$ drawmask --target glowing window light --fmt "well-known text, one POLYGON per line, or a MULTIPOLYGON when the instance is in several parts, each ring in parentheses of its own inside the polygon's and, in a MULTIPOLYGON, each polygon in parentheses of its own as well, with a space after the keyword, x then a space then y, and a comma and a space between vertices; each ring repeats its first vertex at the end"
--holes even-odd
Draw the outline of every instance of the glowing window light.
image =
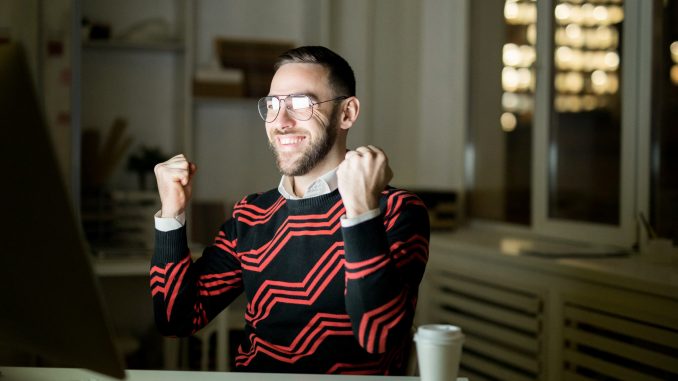
POLYGON ((595 110, 598 106, 598 99, 596 96, 590 95, 586 95, 581 98, 582 102, 582 106, 584 110, 589 111, 595 110))
POLYGON ((528 42, 532 45, 536 45, 537 33, 536 24, 530 24, 527 29, 526 35, 527 39, 528 42))
POLYGON ((673 83, 673 84, 678 86, 678 64, 674 64, 670 70, 670 74, 671 80, 673 83))
POLYGON ((670 48, 671 56, 674 63, 678 63, 678 41, 675 41, 671 43, 670 48))
POLYGON ((615 52, 607 52, 604 56, 604 62, 607 70, 617 70, 619 66, 620 62, 620 60, 619 55, 615 52))
POLYGON ((592 71, 596 69, 596 64, 595 60, 596 52, 592 51, 585 51, 582 55, 582 70, 585 71, 592 71))
POLYGON ((564 100, 564 96, 556 96, 554 99, 554 107, 557 112, 561 113, 567 111, 566 109, 566 105, 564 100))
POLYGON ((601 26, 592 31, 591 35, 592 41, 592 47, 600 48, 604 49, 608 49, 616 47, 616 37, 613 28, 605 26, 601 26))
POLYGON ((607 73, 601 70, 595 70, 591 75, 591 79, 593 84, 597 86, 606 86, 607 84, 607 80, 608 78, 607 73))
POLYGON ((622 22, 624 18, 624 12, 622 7, 618 6, 610 6, 607 10, 609 19, 609 23, 614 24, 616 24, 622 22))
POLYGON ((585 64, 584 59, 584 52, 578 49, 573 49, 572 52, 572 58, 570 64, 570 68, 574 70, 582 70, 585 64))
POLYGON ((511 92, 515 92, 518 88, 519 80, 519 76, 515 68, 509 67, 505 67, 502 71, 502 86, 505 91, 511 92))
POLYGON ((566 46, 561 46, 556 49, 555 59, 557 67, 564 69, 570 68, 573 58, 573 54, 572 49, 566 46))
POLYGON ((584 77, 580 72, 572 71, 565 74, 565 79, 566 89, 573 93, 578 93, 582 91, 584 87, 584 77))
POLYGON ((521 68, 517 70, 518 76, 518 89, 522 90, 526 90, 530 88, 531 86, 532 79, 532 75, 530 70, 526 68, 521 68))
POLYGON ((608 9, 607 7, 599 5, 600 6, 595 6, 592 12, 592 16, 594 20, 596 20, 598 24, 602 23, 603 24, 607 24, 610 20, 609 21, 608 9))
POLYGON ((606 72, 601 70, 596 70, 591 73, 591 79, 592 89, 594 93, 599 94, 603 94, 607 92, 608 88, 608 76, 606 72))
POLYGON ((506 92, 502 94, 502 106, 505 110, 512 111, 517 110, 519 106, 519 96, 514 93, 506 92))
POLYGON ((513 113, 507 112, 501 114, 500 121, 501 127, 503 131, 507 132, 511 132, 512 131, 516 128, 517 124, 517 119, 516 117, 513 113))
POLYGON ((619 81, 618 77, 616 73, 609 73, 608 76, 607 92, 611 94, 614 94, 618 92, 619 85, 619 81))
POLYGON ((532 3, 528 3, 530 4, 520 4, 524 6, 521 10, 522 17, 523 17, 522 21, 526 24, 532 24, 536 22, 537 18, 537 9, 536 4, 532 3))
POLYGON ((504 65, 508 66, 512 66, 514 67, 519 65, 522 61, 521 52, 517 45, 512 43, 509 43, 504 45, 502 53, 502 58, 504 65))
POLYGON ((554 106, 557 112, 580 112, 582 108, 582 102, 578 96, 572 95, 560 95, 554 98, 554 106))
POLYGON ((555 44, 558 45, 568 45, 568 39, 564 29, 562 28, 557 28, 555 32, 555 44))
POLYGON ((593 65, 595 69, 600 70, 604 70, 606 69, 605 56, 605 52, 601 51, 595 51, 593 57, 594 65, 593 65))
POLYGON ((572 6, 570 10, 570 22, 581 25, 584 23, 584 15, 582 11, 580 6, 572 6))
POLYGON ((570 44, 576 47, 580 47, 584 45, 584 41, 583 34, 581 28, 578 24, 568 24, 565 29, 565 33, 570 44))
POLYGON ((536 59, 536 53, 534 47, 527 45, 523 45, 519 47, 521 58, 521 66, 528 67, 532 65, 535 61, 536 59))
POLYGON ((585 3, 579 8, 581 13, 582 21, 583 25, 591 26, 596 24, 596 21, 593 15, 594 10, 595 8, 593 4, 589 3, 585 3))
POLYGON ((520 8, 515 0, 507 0, 505 4, 504 11, 504 15, 505 19, 511 23, 518 23, 520 16, 520 8))
POLYGON ((563 93, 567 92, 568 88, 567 89, 566 75, 563 73, 559 73, 555 75, 554 81, 554 85, 557 93, 563 93))
POLYGON ((555 8, 555 18, 561 22, 566 22, 570 20, 571 12, 571 8, 569 4, 565 3, 560 3, 562 4, 558 4, 555 8))

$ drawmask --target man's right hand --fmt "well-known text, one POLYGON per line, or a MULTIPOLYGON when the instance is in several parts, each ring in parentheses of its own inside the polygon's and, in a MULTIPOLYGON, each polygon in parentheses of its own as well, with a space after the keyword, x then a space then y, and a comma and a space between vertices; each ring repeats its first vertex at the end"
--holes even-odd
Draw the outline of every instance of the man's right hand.
POLYGON ((191 180, 197 169, 197 167, 194 163, 190 163, 183 154, 179 154, 165 162, 157 164, 154 169, 155 174, 162 206, 161 211, 161 217, 170 218, 175 217, 184 212, 187 204, 190 199, 192 190, 191 180))

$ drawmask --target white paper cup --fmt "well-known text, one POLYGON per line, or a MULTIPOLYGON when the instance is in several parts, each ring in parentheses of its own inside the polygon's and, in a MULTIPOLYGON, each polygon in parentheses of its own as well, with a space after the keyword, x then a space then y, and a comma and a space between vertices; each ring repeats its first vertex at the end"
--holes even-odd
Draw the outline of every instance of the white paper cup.
POLYGON ((454 325, 440 324, 433 324, 419 326, 414 337, 416 344, 417 356, 421 381, 452 381, 456 380, 459 366, 464 338, 460 328, 454 325))

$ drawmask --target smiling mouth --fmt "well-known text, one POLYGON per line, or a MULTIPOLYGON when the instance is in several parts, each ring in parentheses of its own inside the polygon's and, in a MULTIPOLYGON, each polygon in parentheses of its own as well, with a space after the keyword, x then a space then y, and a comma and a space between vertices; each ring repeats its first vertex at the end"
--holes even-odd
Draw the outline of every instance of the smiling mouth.
POLYGON ((277 138, 280 145, 285 146, 289 146, 298 144, 302 142, 305 138, 306 137, 300 136, 280 136, 277 138))

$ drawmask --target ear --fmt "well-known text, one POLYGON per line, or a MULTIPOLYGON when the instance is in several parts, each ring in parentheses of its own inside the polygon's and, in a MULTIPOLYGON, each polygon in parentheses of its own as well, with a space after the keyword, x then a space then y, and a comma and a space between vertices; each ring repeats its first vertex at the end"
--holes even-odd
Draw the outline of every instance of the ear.
POLYGON ((345 101, 341 115, 341 120, 340 127, 345 130, 349 129, 357 119, 360 111, 360 102, 358 98, 354 96, 352 96, 345 101))

